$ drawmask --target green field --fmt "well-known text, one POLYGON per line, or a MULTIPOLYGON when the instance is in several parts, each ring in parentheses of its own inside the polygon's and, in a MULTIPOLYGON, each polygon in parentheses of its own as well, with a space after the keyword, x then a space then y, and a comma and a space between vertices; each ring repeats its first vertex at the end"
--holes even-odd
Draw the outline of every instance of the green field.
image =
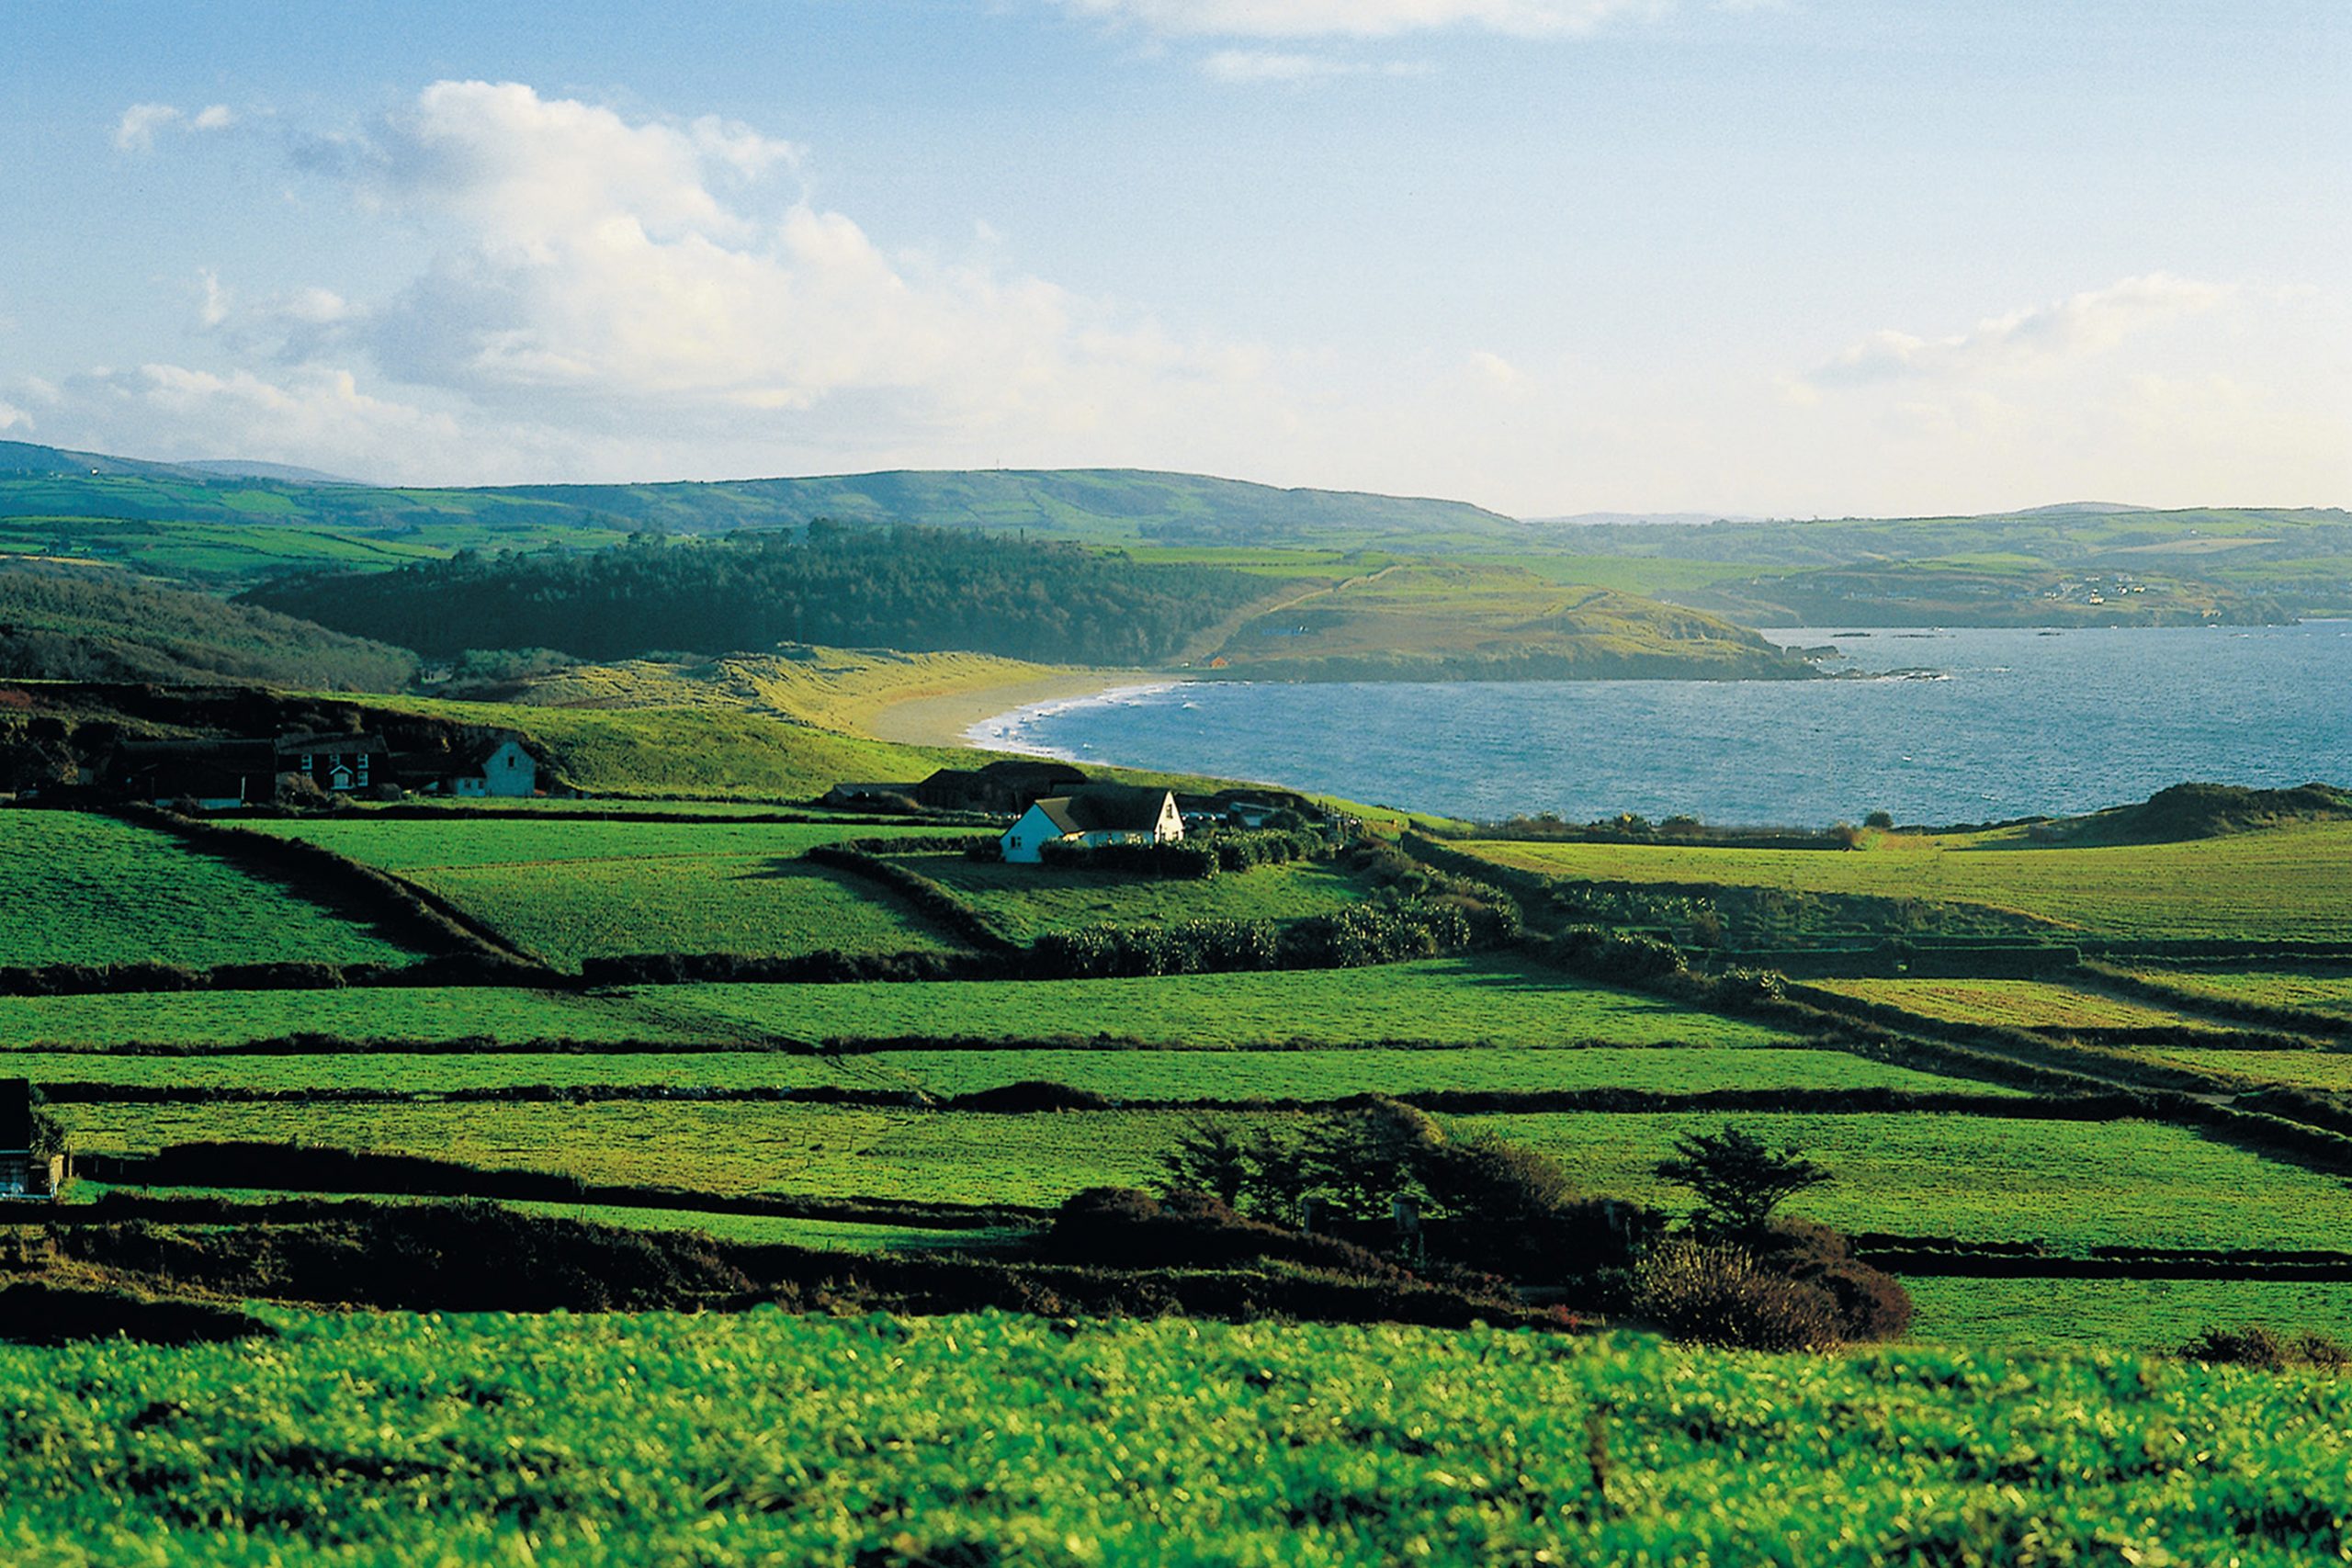
POLYGON ((2267 1326, 2283 1333, 2312 1331, 2340 1338, 2352 1322, 2352 1283, 2262 1280, 2007 1279, 1916 1276, 1904 1281, 1917 1309, 1910 1338, 1924 1343, 2044 1349, 2103 1348, 2175 1352, 2207 1327, 2267 1326))
POLYGON ((2220 1563, 2283 1568, 2337 1557, 2346 1540, 2352 1384, 2311 1374, 2267 1374, 2100 1356, 2061 1359, 1917 1348, 1833 1359, 1679 1351, 1648 1340, 1387 1327, 1070 1321, 989 1314, 922 1319, 737 1314, 550 1317, 271 1313, 277 1342, 171 1349, 118 1342, 0 1350, 0 1441, 29 1461, 0 1469, 0 1529, 18 1562, 220 1565, 330 1561, 357 1568, 458 1563, 944 1565, 1224 1563, 1329 1568, 1419 1561, 1812 1568, 2017 1562, 2220 1563))
MULTIPOLYGON (((2040 1240, 2065 1247, 2096 1245, 2335 1249, 2346 1244, 2342 1180, 2267 1159, 2172 1126, 2144 1122, 2002 1121, 1952 1114, 1840 1115, 1743 1114, 1732 1119, 1771 1143, 1794 1143, 1838 1175, 1836 1182, 1794 1200, 1790 1209, 1837 1228, 1959 1236, 1977 1240, 2040 1240)), ((1636 1116, 1576 1113, 1463 1119, 1551 1153, 1587 1188, 1679 1210, 1688 1201, 1651 1174, 1679 1135, 1720 1128, 1725 1117, 1672 1114, 1636 1116)))
POLYGON ((273 1091, 364 1089, 433 1094, 525 1086, 567 1089, 604 1086, 735 1090, 818 1087, 956 1095, 1031 1081, 1054 1082, 1122 1100, 1338 1100, 1364 1092, 1408 1094, 1439 1090, 1500 1092, 1622 1089, 1677 1093, 1724 1089, 1893 1089, 2011 1093, 1826 1050, 1680 1047, 1474 1048, 1240 1051, 1052 1049, 920 1050, 819 1056, 775 1053, 561 1053, 247 1055, 187 1057, 23 1052, 8 1058, 7 1070, 42 1083, 71 1081, 128 1087, 234 1088, 273 1091))
POLYGON ((560 964, 576 965, 582 958, 627 953, 724 952, 794 956, 828 948, 854 953, 950 950, 952 939, 886 892, 860 880, 798 859, 807 848, 875 831, 863 827, 554 820, 503 817, 481 819, 290 821, 258 824, 263 829, 314 841, 352 859, 390 870, 442 896, 518 945, 560 964))
MULTIPOLYGON (((2288 1050, 2258 1051, 2149 1048, 2135 1053, 2152 1059, 2202 1072, 2233 1074, 2266 1084, 2352 1093, 2352 1053, 2326 1050, 2288 1050)), ((2352 1226, 2347 1226, 2347 1242, 2352 1242, 2352 1226)))
POLYGON ((1723 885, 1981 905, 2028 916, 2089 934, 2114 938, 2336 941, 2352 924, 2352 821, 2289 826, 2183 842, 2076 848, 2033 848, 2018 830, 1947 839, 1877 836, 1860 852, 1638 844, 1478 841, 1461 847, 1501 863, 1555 876, 1591 880, 1723 885))
POLYGON ((2352 974, 2293 970, 2260 970, 2229 973, 2165 968, 2142 971, 2143 979, 2197 997, 2269 1007, 2299 1009, 2341 1020, 2352 1020, 2352 974))
MULTIPOLYGON (((1012 1115, 759 1103, 717 1105, 663 1101, 608 1104, 465 1103, 157 1106, 74 1104, 57 1108, 82 1148, 145 1147, 205 1138, 243 1138, 430 1155, 483 1166, 548 1169, 593 1180, 677 1186, 700 1190, 1053 1205, 1088 1185, 1154 1186, 1159 1159, 1189 1120, 1180 1111, 1087 1111, 1012 1115)), ((2345 1243, 2341 1181, 2155 1123, 2038 1121, 1942 1113, 1781 1114, 1735 1117, 1771 1141, 1794 1141, 1838 1175, 1837 1183, 1799 1199, 1792 1210, 1838 1227, 2052 1244, 2335 1248, 2345 1243)), ((1684 1196, 1659 1184, 1650 1169, 1681 1134, 1721 1127, 1724 1115, 1589 1113, 1460 1117, 1557 1157, 1581 1190, 1683 1208, 1684 1196)), ((1227 1118, 1238 1127, 1274 1113, 1236 1112, 1227 1118)))
POLYGON ((418 955, 273 883, 265 882, 159 831, 79 811, 11 810, 0 815, 0 964, 17 965, 163 962, 205 966, 233 963, 313 960, 334 963, 403 963, 418 955))
POLYGON ((305 1032, 342 1038, 445 1042, 487 1036, 503 1044, 563 1037, 594 1043, 932 1036, 1012 1041, 1111 1037, 1214 1049, 1299 1041, 1350 1046, 1401 1039, 1448 1043, 1544 1046, 1569 1044, 1745 1046, 1791 1043, 1786 1032, 1495 957, 1454 957, 1357 969, 1046 982, 956 982, 848 986, 822 984, 716 984, 581 994, 476 987, 0 998, 0 1048, 145 1043, 218 1046, 305 1032))
POLYGON ((2209 1021, 2197 1021, 2151 1005, 2047 982, 2012 979, 1940 979, 1826 978, 1808 982, 1819 989, 1942 1021, 2026 1029, 2101 1030, 2165 1027, 2218 1028, 2209 1021))
POLYGON ((1159 879, 1119 873, 972 861, 960 854, 930 853, 897 856, 897 863, 944 886, 1007 936, 1024 942, 1047 932, 1072 931, 1106 922, 1125 925, 1201 919, 1284 921, 1336 912, 1363 898, 1365 885, 1331 865, 1311 862, 1279 864, 1199 880, 1159 879))

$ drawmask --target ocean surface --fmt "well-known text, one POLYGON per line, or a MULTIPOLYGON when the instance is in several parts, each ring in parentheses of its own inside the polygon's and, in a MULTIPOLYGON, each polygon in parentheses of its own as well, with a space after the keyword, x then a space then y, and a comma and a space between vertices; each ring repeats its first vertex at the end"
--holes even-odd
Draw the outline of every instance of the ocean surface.
POLYGON ((1947 823, 2078 812, 2136 800, 2185 779, 2277 787, 2317 780, 2352 787, 2352 621, 2276 627, 2094 629, 1780 629, 1766 634, 1789 646, 1837 646, 1852 678, 1803 682, 1600 681, 1516 683, 1371 683, 1174 682, 1035 705, 989 719, 967 732, 975 743, 1098 762, 1262 780, 1384 805, 1481 819, 1551 811, 1576 822, 1632 811, 1656 818, 1681 812, 1721 823, 1822 825, 1884 809, 1905 822, 1947 823))

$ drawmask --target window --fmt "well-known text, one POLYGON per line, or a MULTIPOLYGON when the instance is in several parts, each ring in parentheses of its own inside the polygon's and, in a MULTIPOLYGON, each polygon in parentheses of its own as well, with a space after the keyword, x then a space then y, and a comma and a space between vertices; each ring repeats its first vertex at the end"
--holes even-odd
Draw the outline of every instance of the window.
POLYGON ((300 765, 300 771, 306 773, 312 772, 314 767, 314 754, 306 753, 301 756, 300 765))

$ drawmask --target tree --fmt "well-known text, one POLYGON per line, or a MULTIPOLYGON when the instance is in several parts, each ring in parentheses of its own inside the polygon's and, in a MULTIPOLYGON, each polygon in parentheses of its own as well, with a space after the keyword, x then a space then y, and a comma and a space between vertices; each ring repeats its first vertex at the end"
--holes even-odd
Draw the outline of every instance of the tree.
POLYGON ((1228 1208, 1238 1208, 1244 1190, 1251 1185, 1255 1168, 1251 1149, 1227 1123, 1198 1117, 1188 1123, 1174 1147, 1161 1156, 1166 1192, 1204 1191, 1215 1196, 1228 1208))
POLYGON ((1773 1211, 1794 1194, 1832 1181, 1830 1170, 1804 1157, 1793 1145, 1774 1149, 1738 1126, 1727 1123, 1720 1134, 1694 1134, 1677 1140, 1677 1155, 1657 1163, 1654 1170, 1661 1179, 1690 1189, 1701 1201, 1693 1228, 1715 1235, 1745 1235, 1759 1232, 1773 1211))

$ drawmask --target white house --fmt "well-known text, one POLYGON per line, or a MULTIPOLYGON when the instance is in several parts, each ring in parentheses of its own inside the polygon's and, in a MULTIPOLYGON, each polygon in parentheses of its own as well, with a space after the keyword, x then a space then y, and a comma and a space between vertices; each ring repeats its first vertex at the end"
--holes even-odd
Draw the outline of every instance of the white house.
POLYGON ((1090 847, 1112 842, 1170 842, 1183 838, 1183 823, 1172 792, 1141 787, 1101 786, 1037 801, 1000 837, 1004 861, 1016 863, 1038 863, 1044 843, 1069 840, 1090 847))
POLYGON ((510 736, 466 748, 460 754, 470 766, 468 771, 451 777, 450 791, 458 795, 528 796, 536 790, 536 761, 516 739, 510 736))

